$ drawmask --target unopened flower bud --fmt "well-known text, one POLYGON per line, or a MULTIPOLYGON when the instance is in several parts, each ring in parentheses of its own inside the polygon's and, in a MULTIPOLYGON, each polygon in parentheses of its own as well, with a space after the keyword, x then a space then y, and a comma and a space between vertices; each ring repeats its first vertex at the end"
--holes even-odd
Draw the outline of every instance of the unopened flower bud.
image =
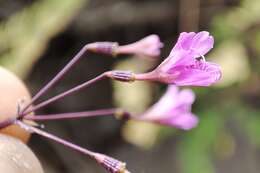
POLYGON ((131 44, 120 46, 116 49, 116 54, 135 54, 142 57, 156 57, 160 55, 160 50, 163 46, 163 44, 160 40, 159 36, 155 35, 151 35, 131 44))

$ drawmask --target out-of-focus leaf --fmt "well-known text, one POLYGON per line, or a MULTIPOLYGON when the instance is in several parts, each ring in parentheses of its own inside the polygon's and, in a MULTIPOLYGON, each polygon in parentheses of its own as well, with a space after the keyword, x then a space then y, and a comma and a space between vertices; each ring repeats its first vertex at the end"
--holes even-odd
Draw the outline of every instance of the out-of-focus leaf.
POLYGON ((124 126, 122 130, 122 134, 126 141, 127 141, 137 146, 145 149, 149 149, 154 146, 158 139, 158 135, 160 130, 160 127, 157 125, 150 123, 141 122, 133 121, 128 121, 124 126))
POLYGON ((72 18, 78 12, 80 8, 86 0, 65 0, 61 1, 57 0, 42 0, 36 2, 31 6, 25 9, 21 12, 16 13, 13 17, 12 15, 9 20, 4 23, 0 24, 0 64, 4 66, 14 72, 19 76, 23 78, 27 75, 35 61, 38 59, 45 49, 50 39, 65 28, 69 22, 72 18))
POLYGON ((211 59, 215 62, 219 64, 220 64, 222 71, 222 76, 221 80, 217 84, 217 86, 226 87, 238 82, 242 82, 246 80, 250 75, 250 67, 246 53, 245 49, 241 43, 240 44, 238 40, 232 40, 221 43, 218 47, 217 47, 211 55, 211 59))
MULTIPOLYGON (((147 108, 151 101, 152 90, 152 86, 150 83, 146 82, 135 82, 131 83, 113 82, 113 86, 116 91, 115 93, 114 91, 114 100, 117 106, 125 108, 131 110, 131 112, 138 113, 142 112, 147 108)), ((149 67, 150 62, 144 61, 140 59, 136 58, 131 58, 133 59, 126 59, 122 61, 120 61, 115 65, 114 69, 119 70, 130 70, 136 72, 141 72, 147 70, 145 69, 149 67)))
MULTIPOLYGON (((146 110, 150 103, 152 99, 152 87, 151 83, 145 82, 137 82, 129 83, 113 82, 113 85, 116 92, 114 92, 114 100, 116 105, 123 108, 128 110, 132 113, 136 114, 140 114, 146 110)), ((155 143, 157 139, 160 130, 159 126, 153 124, 134 121, 130 121, 124 125, 122 132, 123 137, 129 142, 140 147, 144 148, 148 148, 152 147, 155 143)), ((147 61, 137 58, 130 58, 132 59, 127 59, 120 61, 115 65, 114 69, 119 70, 131 70, 137 73, 140 72, 146 71, 146 69, 150 67, 152 62, 147 61)))
POLYGON ((241 122, 242 120, 243 124, 241 123, 242 126, 244 126, 247 134, 251 143, 256 146, 259 147, 260 147, 260 140, 259 136, 260 132, 260 111, 255 111, 248 109, 247 109, 243 111, 240 111, 244 113, 240 116, 241 118, 241 122))
POLYGON ((199 126, 188 133, 184 136, 183 140, 179 145, 179 157, 181 160, 181 169, 183 173, 214 173, 214 167, 211 161, 212 152, 211 151, 215 142, 217 136, 222 126, 222 119, 219 115, 212 111, 209 111, 204 113, 200 113, 201 117, 200 121, 199 126))
POLYGON ((214 149, 215 153, 214 153, 218 159, 224 160, 230 158, 234 155, 236 147, 236 145, 234 137, 229 133, 225 131, 221 131, 217 138, 215 143, 214 144, 214 149))
POLYGON ((217 41, 221 41, 231 39, 236 37, 237 38, 242 35, 246 33, 247 34, 246 30, 250 28, 253 25, 258 23, 259 22, 260 12, 259 14, 260 8, 260 1, 256 0, 242 0, 241 4, 239 7, 235 7, 232 11, 231 9, 228 13, 223 13, 215 18, 212 23, 213 23, 213 27, 214 35, 215 36, 217 41), (239 18, 239 23, 238 21, 239 18))

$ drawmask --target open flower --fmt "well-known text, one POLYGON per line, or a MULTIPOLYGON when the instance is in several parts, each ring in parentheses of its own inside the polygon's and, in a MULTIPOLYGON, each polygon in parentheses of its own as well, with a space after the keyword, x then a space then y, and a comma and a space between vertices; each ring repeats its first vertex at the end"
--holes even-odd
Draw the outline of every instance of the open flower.
POLYGON ((149 73, 142 74, 138 74, 135 76, 136 80, 154 80, 170 84, 174 84, 180 86, 208 86, 220 80, 221 76, 221 70, 219 65, 210 62, 206 62, 204 55, 213 47, 214 41, 213 37, 206 31, 201 32, 197 33, 192 32, 188 33, 181 33, 176 44, 169 55, 156 69, 149 73))
POLYGON ((170 85, 167 90, 165 94, 162 96, 160 100, 144 113, 143 115, 134 117, 134 119, 144 121, 152 122, 161 124, 171 126, 185 130, 187 130, 191 129, 196 126, 198 122, 198 118, 193 114, 191 112, 191 106, 195 99, 195 96, 192 90, 186 89, 180 91, 176 86, 172 85, 170 85))

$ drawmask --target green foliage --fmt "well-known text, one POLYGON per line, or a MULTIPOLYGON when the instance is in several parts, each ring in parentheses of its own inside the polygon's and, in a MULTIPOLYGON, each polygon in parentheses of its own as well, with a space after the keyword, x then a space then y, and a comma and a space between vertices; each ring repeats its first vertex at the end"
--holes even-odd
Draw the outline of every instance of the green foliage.
POLYGON ((64 29, 72 18, 79 10, 85 1, 85 0, 42 0, 34 3, 34 4, 20 12, 19 12, 12 16, 5 22, 0 25, 0 64, 6 67, 15 72, 18 76, 23 77, 27 75, 30 70, 32 66, 37 60, 46 48, 48 43, 51 38, 64 29))
POLYGON ((201 120, 198 127, 189 133, 184 136, 183 141, 179 145, 179 155, 181 162, 183 173, 215 173, 212 161, 211 163, 211 158, 213 146, 216 141, 218 133, 219 133, 222 126, 223 122, 222 118, 214 111, 210 111, 206 112, 200 113, 201 117, 201 120))
POLYGON ((242 127, 244 127, 247 134, 252 145, 254 145, 256 147, 260 148, 260 138, 258 137, 260 133, 260 111, 258 110, 250 109, 246 108, 246 109, 240 111, 241 115, 241 123, 240 123, 242 127))

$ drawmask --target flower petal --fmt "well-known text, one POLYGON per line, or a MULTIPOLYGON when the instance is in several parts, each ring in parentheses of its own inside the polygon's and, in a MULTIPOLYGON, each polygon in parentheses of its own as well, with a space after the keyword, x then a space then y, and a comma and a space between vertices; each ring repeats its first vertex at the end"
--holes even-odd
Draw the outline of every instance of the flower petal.
POLYGON ((169 57, 170 56, 173 54, 175 53, 173 52, 180 50, 180 49, 189 50, 192 44, 193 37, 197 34, 195 32, 191 32, 187 33, 188 32, 182 32, 179 37, 177 41, 177 42, 174 47, 170 53, 169 57))
POLYGON ((165 93, 160 99, 157 103, 156 103, 142 115, 142 119, 143 118, 153 119, 162 118, 162 115, 168 114, 169 110, 174 107, 175 107, 176 103, 178 100, 178 93, 179 91, 177 87, 173 85, 169 85, 166 92, 165 93))
POLYGON ((181 33, 176 44, 170 53, 170 54, 167 59, 170 59, 170 63, 173 64, 177 64, 183 63, 183 59, 185 58, 185 62, 188 59, 193 59, 197 57, 199 57, 206 54, 209 50, 213 48, 214 42, 214 38, 206 31, 202 31, 198 33, 191 32, 187 33, 185 32, 181 33), (188 54, 189 54, 189 56, 185 56, 188 54))
POLYGON ((198 117, 191 113, 183 113, 185 114, 181 114, 176 116, 172 116, 168 119, 165 119, 158 122, 161 124, 171 126, 185 130, 189 130, 197 126, 199 119, 198 121, 198 117))
POLYGON ((170 53, 172 54, 162 62, 158 67, 160 70, 165 72, 170 70, 173 67, 179 65, 185 65, 189 64, 194 61, 194 57, 187 51, 179 50, 181 51, 175 51, 174 53, 170 53))
POLYGON ((192 64, 194 65, 186 66, 179 66, 172 68, 170 73, 176 73, 178 74, 173 81, 170 81, 176 85, 181 86, 208 86, 215 83, 216 82, 221 79, 221 69, 219 65, 212 63, 207 62, 203 62, 199 61, 199 62, 192 64))
POLYGON ((201 55, 205 55, 209 50, 213 48, 214 42, 214 38, 211 36, 210 36, 208 32, 204 31, 197 33, 194 37, 192 41, 191 47, 190 48, 193 52, 195 57, 200 57, 201 55))
POLYGON ((150 109, 143 114, 143 115, 136 118, 137 120, 148 121, 161 124, 164 125, 171 126, 187 130, 192 128, 195 127, 198 121, 198 118, 190 112, 191 110, 191 106, 195 99, 195 96, 192 90, 187 89, 179 91, 177 87, 173 85, 170 85, 167 90, 166 92, 157 103, 153 105, 150 109))
POLYGON ((206 31, 202 31, 197 33, 192 32, 188 33, 181 33, 179 38, 176 44, 170 54, 171 56, 176 51, 182 50, 189 51, 193 52, 194 56, 197 57, 204 55, 212 48, 213 48, 214 40, 214 38, 206 31))
POLYGON ((189 89, 184 89, 179 92, 178 101, 179 104, 184 104, 189 106, 190 108, 191 104, 195 101, 195 95, 193 91, 189 89))

